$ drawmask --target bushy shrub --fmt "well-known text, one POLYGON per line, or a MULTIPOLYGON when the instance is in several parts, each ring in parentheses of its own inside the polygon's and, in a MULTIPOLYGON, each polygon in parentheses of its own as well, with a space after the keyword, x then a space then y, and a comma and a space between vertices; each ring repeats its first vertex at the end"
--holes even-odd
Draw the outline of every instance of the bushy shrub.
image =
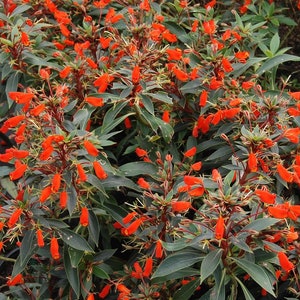
POLYGON ((281 299, 285 296, 299 296, 299 286, 300 148, 300 92, 289 87, 289 78, 278 78, 277 67, 284 62, 300 61, 299 57, 287 53, 288 48, 281 48, 279 25, 296 26, 277 1, 231 1, 196 3, 185 1, 144 1, 32 0, 22 1, 2 0, 0 16, 1 107, 0 202, 1 299, 221 299, 258 299, 261 295, 281 299))

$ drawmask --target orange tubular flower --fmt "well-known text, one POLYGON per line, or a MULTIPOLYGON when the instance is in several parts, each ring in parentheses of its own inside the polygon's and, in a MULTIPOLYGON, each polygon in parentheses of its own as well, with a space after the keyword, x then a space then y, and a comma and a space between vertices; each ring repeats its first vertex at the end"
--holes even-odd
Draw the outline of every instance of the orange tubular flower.
POLYGON ((257 172, 257 160, 256 156, 252 151, 249 155, 248 160, 248 167, 251 172, 257 172))
POLYGON ((122 220, 123 223, 126 224, 130 222, 137 214, 137 212, 130 212, 132 213, 128 213, 122 220))
POLYGON ((163 39, 164 39, 171 43, 173 42, 177 42, 177 37, 174 33, 173 35, 169 30, 164 30, 162 33, 162 35, 163 39))
POLYGON ((274 206, 269 206, 268 209, 269 214, 274 217, 279 219, 283 219, 288 217, 289 213, 289 207, 290 207, 289 203, 285 203, 283 204, 279 204, 273 207, 274 206))
POLYGON ((57 174, 56 173, 52 179, 52 183, 51 187, 53 193, 54 191, 54 193, 58 191, 60 187, 61 183, 61 175, 62 174, 58 173, 57 174))
POLYGON ((287 256, 284 252, 280 252, 276 255, 278 255, 278 257, 280 265, 284 271, 288 273, 289 272, 294 269, 294 266, 292 262, 290 262, 287 256))
POLYGON ((133 69, 132 74, 132 83, 134 84, 138 84, 140 80, 140 68, 137 64, 133 69))
POLYGON ((166 109, 163 113, 162 118, 163 121, 167 123, 170 123, 170 112, 167 110, 166 109))
POLYGON ((19 160, 16 160, 15 163, 15 170, 11 172, 10 173, 10 180, 16 180, 22 177, 27 169, 27 165, 26 164, 22 164, 19 160))
POLYGON ((246 61, 249 57, 249 52, 245 51, 241 52, 243 51, 239 51, 235 53, 235 58, 241 63, 246 63, 246 61))
POLYGON ((43 203, 49 198, 52 193, 52 187, 50 186, 48 186, 44 188, 41 192, 40 199, 39 199, 41 203, 43 203))
POLYGON ((201 107, 205 107, 205 106, 207 102, 208 96, 208 92, 205 90, 203 90, 200 95, 199 102, 199 106, 201 107))
POLYGON ((51 255, 54 260, 58 260, 60 258, 59 247, 58 241, 57 238, 53 237, 52 238, 50 242, 50 251, 51 255))
POLYGON ((148 155, 147 151, 141 148, 137 147, 135 151, 135 153, 136 153, 138 157, 143 157, 148 156, 148 155))
POLYGON ((221 216, 219 216, 215 229, 215 237, 217 240, 221 240, 223 238, 225 230, 225 226, 223 217, 221 216))
POLYGON ((85 148, 87 151, 89 155, 94 156, 96 157, 99 153, 99 150, 95 147, 93 143, 87 140, 86 139, 83 143, 85 148))
POLYGON ((11 228, 16 224, 20 217, 23 211, 22 208, 17 208, 12 214, 9 219, 7 223, 7 225, 10 229, 11 228))
POLYGON ((84 100, 91 105, 97 107, 102 107, 104 104, 103 98, 95 97, 86 97, 84 100))
POLYGON ((70 66, 66 66, 64 69, 59 72, 59 74, 60 78, 64 79, 65 78, 70 74, 71 70, 72 70, 70 66))
POLYGON ((194 171, 199 171, 202 167, 202 162, 198 161, 200 162, 197 162, 191 165, 191 169, 194 171))
POLYGON ((89 293, 86 299, 87 300, 94 300, 95 298, 93 293, 89 293))
POLYGON ((142 219, 138 219, 134 221, 126 228, 122 228, 121 231, 122 235, 127 236, 134 234, 142 223, 143 222, 142 219))
POLYGON ((45 243, 44 242, 43 234, 41 229, 38 229, 36 233, 37 239, 37 243, 39 247, 44 247, 45 243))
POLYGON ((163 249, 162 244, 160 240, 157 240, 155 250, 155 257, 158 258, 162 258, 163 254, 163 249))
POLYGON ((277 164, 277 171, 280 177, 285 181, 289 183, 291 183, 292 182, 294 177, 292 172, 289 172, 283 165, 279 164, 277 164))
POLYGON ((45 104, 39 104, 39 105, 32 109, 31 109, 29 113, 33 116, 38 116, 44 111, 46 107, 45 104))
POLYGON ((141 188, 146 189, 150 189, 150 184, 142 177, 140 177, 137 182, 137 183, 141 188))
POLYGON ((48 159, 48 157, 49 159, 54 150, 54 149, 51 145, 49 146, 42 151, 39 157, 40 160, 44 160, 43 161, 48 159))
POLYGON ((107 285, 106 284, 98 295, 100 297, 98 298, 105 299, 105 297, 109 294, 111 287, 112 286, 108 284, 107 285))
POLYGON ((17 92, 9 92, 8 94, 10 98, 14 101, 19 104, 26 104, 30 102, 33 99, 34 95, 33 93, 17 92))
POLYGON ((94 161, 93 164, 94 170, 97 177, 102 180, 106 179, 108 176, 101 164, 97 161, 94 161))
POLYGON ((256 191, 255 189, 255 194, 259 197, 261 201, 267 204, 273 204, 275 203, 276 195, 276 194, 271 193, 267 190, 257 189, 256 191))
POLYGON ((185 157, 191 157, 195 155, 197 151, 197 149, 195 146, 187 150, 184 154, 185 157))
POLYGON ((179 201, 171 203, 173 213, 174 212, 186 212, 190 207, 191 209, 191 203, 187 201, 179 201))
POLYGON ((19 284, 23 284, 24 283, 24 279, 21 273, 18 274, 12 278, 10 279, 6 282, 7 286, 14 286, 19 284))
POLYGON ((59 205, 61 209, 62 209, 66 208, 68 199, 68 195, 67 191, 62 191, 60 194, 59 205))
POLYGON ((184 183, 189 186, 196 185, 203 185, 203 180, 201 178, 193 176, 185 175, 184 178, 184 183))
POLYGON ((80 163, 79 163, 77 164, 76 165, 76 166, 79 178, 81 182, 85 182, 87 180, 87 176, 84 170, 84 169, 80 163))
POLYGON ((152 257, 150 257, 146 259, 146 262, 144 267, 143 276, 144 277, 148 278, 152 272, 153 266, 153 261, 152 257))
POLYGON ((176 67, 175 66, 172 70, 177 79, 184 82, 189 80, 189 75, 185 72, 176 67))
POLYGON ((89 225, 89 212, 87 208, 88 207, 82 207, 81 211, 80 220, 80 224, 85 227, 89 225))
POLYGON ((167 49, 166 52, 168 54, 168 58, 169 62, 171 60, 180 60, 182 57, 182 50, 178 48, 174 49, 167 49))
POLYGON ((214 21, 213 19, 208 21, 203 22, 202 26, 203 24, 204 33, 211 35, 214 33, 215 33, 216 29, 216 26, 214 21))
POLYGON ((139 263, 137 262, 136 261, 133 265, 133 266, 135 270, 136 271, 132 271, 131 273, 131 277, 138 279, 142 279, 143 277, 143 271, 139 263))

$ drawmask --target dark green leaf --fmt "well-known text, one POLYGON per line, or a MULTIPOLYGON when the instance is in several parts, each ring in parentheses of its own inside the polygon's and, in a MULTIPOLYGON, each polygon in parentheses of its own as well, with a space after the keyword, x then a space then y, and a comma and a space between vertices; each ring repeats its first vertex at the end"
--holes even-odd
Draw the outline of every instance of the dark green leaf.
POLYGON ((175 34, 177 37, 181 42, 190 44, 192 41, 190 37, 187 33, 181 26, 174 22, 170 21, 166 22, 163 24, 165 25, 167 29, 169 29, 171 33, 175 34))
POLYGON ((89 222, 88 226, 89 236, 96 245, 98 245, 99 238, 100 232, 100 227, 98 219, 93 210, 89 210, 89 222))
POLYGON ((103 279, 109 279, 109 275, 102 269, 98 266, 94 266, 93 269, 93 271, 92 271, 95 276, 100 278, 103 279))
POLYGON ((35 231, 33 230, 28 230, 23 237, 20 249, 20 261, 21 265, 25 265, 25 261, 26 263, 30 258, 36 249, 37 245, 36 247, 35 240, 36 242, 35 235, 35 231))
POLYGON ((71 268, 77 268, 84 254, 84 252, 73 248, 71 247, 66 247, 68 248, 68 252, 71 266, 73 267, 71 268))
POLYGON ((241 287, 245 297, 245 300, 255 300, 255 299, 250 292, 240 280, 236 277, 235 278, 237 282, 238 282, 241 287))
POLYGON ((127 163, 121 166, 120 166, 119 170, 127 177, 135 176, 143 174, 153 175, 156 174, 157 170, 157 167, 153 164, 148 162, 144 162, 137 161, 133 162, 127 163))
POLYGON ((72 266, 71 260, 69 254, 68 247, 65 247, 64 252, 64 268, 69 282, 71 286, 77 297, 78 298, 79 298, 80 290, 80 285, 79 272, 78 268, 72 266))
POLYGON ((217 250, 213 250, 206 255, 203 260, 201 264, 200 274, 201 276, 201 283, 209 276, 213 273, 218 266, 220 264, 223 251, 223 249, 215 249, 217 250))
POLYGON ((86 240, 83 237, 76 233, 71 230, 67 229, 57 229, 58 233, 60 234, 63 241, 63 242, 77 250, 85 251, 89 252, 93 252, 93 250, 86 240))
POLYGON ((95 255, 93 259, 94 262, 103 262, 107 260, 113 256, 117 250, 118 249, 103 249, 105 250, 101 250, 101 252, 95 255))
POLYGON ((269 218, 263 218, 257 219, 253 221, 252 221, 241 230, 245 231, 250 230, 261 231, 275 224, 280 221, 281 220, 279 220, 275 218, 267 217, 269 218))
POLYGON ((184 269, 200 261, 202 258, 197 251, 188 250, 184 250, 184 251, 179 252, 169 256, 165 258, 154 273, 152 277, 153 278, 165 276, 177 271, 184 269))
POLYGON ((188 283, 184 285, 178 290, 174 293, 173 298, 173 300, 177 300, 190 299, 190 298, 193 294, 199 285, 199 280, 197 279, 195 280, 193 280, 188 283))
POLYGON ((118 176, 112 176, 114 175, 110 176, 105 180, 102 183, 102 184, 105 189, 109 189, 112 188, 117 189, 120 187, 125 187, 138 191, 140 191, 140 189, 137 184, 136 184, 131 180, 129 178, 118 176))
POLYGON ((251 276, 252 279, 269 293, 275 297, 274 291, 272 282, 271 282, 269 277, 266 273, 266 270, 260 266, 248 260, 244 259, 239 259, 231 258, 238 266, 251 276))

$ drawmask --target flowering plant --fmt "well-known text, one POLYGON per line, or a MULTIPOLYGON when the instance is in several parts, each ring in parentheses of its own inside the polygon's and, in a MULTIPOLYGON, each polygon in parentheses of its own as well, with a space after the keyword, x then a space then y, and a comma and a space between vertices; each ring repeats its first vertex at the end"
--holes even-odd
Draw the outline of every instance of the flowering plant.
POLYGON ((279 298, 283 295, 299 296, 299 278, 300 155, 299 151, 300 123, 300 92, 290 86, 288 78, 280 79, 277 72, 282 63, 300 61, 298 56, 287 53, 288 49, 281 47, 279 25, 294 26, 295 22, 283 14, 284 10, 274 1, 246 1, 240 4, 233 1, 210 1, 202 5, 190 4, 186 1, 101 1, 3 0, 0 13, 1 111, 0 198, 0 252, 1 277, 0 298, 11 297, 15 299, 217 299, 257 299, 259 293, 279 298))

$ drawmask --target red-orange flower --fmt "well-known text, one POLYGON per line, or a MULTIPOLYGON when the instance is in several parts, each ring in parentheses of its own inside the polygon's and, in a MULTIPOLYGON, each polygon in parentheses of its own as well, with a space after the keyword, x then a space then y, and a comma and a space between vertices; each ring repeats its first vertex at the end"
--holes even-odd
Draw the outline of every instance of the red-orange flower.
POLYGON ((177 40, 177 36, 169 31, 169 29, 168 31, 167 29, 163 31, 162 34, 163 39, 164 39, 171 43, 174 42, 178 41, 177 40))
POLYGON ((267 204, 273 204, 275 203, 276 195, 277 194, 271 193, 267 190, 257 189, 255 190, 255 194, 259 197, 261 201, 267 204))
POLYGON ((162 258, 163 254, 163 250, 162 243, 160 240, 157 240, 155 250, 155 257, 158 258, 162 258))
POLYGON ((140 177, 137 182, 137 183, 141 188, 146 189, 150 189, 150 184, 142 177, 140 177))
POLYGON ((223 238, 225 231, 225 227, 224 220, 222 216, 219 216, 215 229, 215 238, 219 240, 223 238))
POLYGON ((204 33, 211 35, 214 33, 215 33, 216 29, 216 25, 214 20, 212 19, 213 20, 205 21, 204 21, 202 25, 203 25, 204 33))
POLYGON ((14 276, 14 277, 10 279, 6 282, 7 286, 14 286, 19 284, 23 284, 24 283, 24 279, 21 273, 18 274, 14 276))
POLYGON ((135 84, 139 83, 140 79, 140 68, 137 64, 133 69, 132 74, 132 83, 135 84))
POLYGON ((66 208, 68 199, 68 195, 67 191, 62 191, 60 194, 59 205, 61 209, 62 209, 66 208))
POLYGON ((93 164, 94 170, 97 177, 102 180, 106 179, 108 176, 101 164, 97 161, 94 161, 93 164))
POLYGON ((26 104, 30 102, 33 99, 34 95, 33 93, 17 92, 9 92, 8 94, 10 98, 14 101, 19 104, 26 104))
POLYGON ((38 229, 36 232, 37 239, 37 243, 39 247, 44 247, 45 243, 44 242, 43 233, 41 229, 38 229))
POLYGON ((70 66, 66 66, 64 69, 59 72, 59 74, 60 78, 64 79, 65 78, 69 75, 71 71, 71 67, 70 66))
POLYGON ((289 172, 283 165, 279 164, 277 164, 277 171, 280 177, 285 181, 289 183, 293 181, 293 177, 294 177, 292 172, 289 172))
POLYGON ((278 255, 278 257, 280 265, 284 271, 288 273, 289 272, 294 269, 294 266, 292 262, 290 262, 287 256, 284 252, 280 252, 276 255, 278 255))
POLYGON ((89 225, 89 212, 87 207, 82 207, 81 210, 80 220, 80 224, 85 227, 89 225))
POLYGON ((249 155, 248 160, 248 167, 251 172, 257 172, 257 160, 256 156, 252 151, 249 155))
POLYGON ((177 79, 184 82, 189 80, 189 75, 185 72, 176 67, 175 66, 172 70, 177 79))
POLYGON ((184 183, 189 186, 196 185, 203 185, 203 180, 201 178, 193 176, 187 175, 185 175, 184 178, 184 183))
POLYGON ((61 175, 60 173, 56 173, 53 177, 52 179, 52 183, 51 188, 53 193, 54 191, 54 193, 58 191, 60 187, 61 183, 61 175))
POLYGON ((290 204, 288 203, 282 203, 284 204, 279 204, 275 206, 270 206, 268 207, 268 211, 270 215, 276 218, 283 219, 288 217, 289 216, 289 212, 290 204))
POLYGON ((153 266, 153 261, 152 257, 150 257, 146 259, 146 262, 144 267, 143 276, 144 277, 148 278, 152 272, 153 266))
POLYGON ((137 147, 135 151, 138 157, 141 157, 148 156, 148 155, 147 151, 141 148, 137 147))
POLYGON ((203 90, 200 95, 199 102, 199 106, 201 107, 205 107, 205 106, 207 102, 208 96, 208 92, 205 90, 203 90))
POLYGON ((89 155, 93 156, 97 156, 99 154, 99 150, 95 147, 93 143, 87 140, 86 139, 83 143, 83 144, 89 155))
POLYGON ((79 163, 77 164, 76 165, 76 166, 79 178, 81 182, 85 182, 87 180, 87 176, 82 165, 79 163))
POLYGON ((137 219, 130 224, 127 228, 122 228, 121 231, 122 235, 127 236, 131 235, 136 232, 139 227, 142 223, 143 222, 141 218, 139 219, 137 219))
POLYGON ((95 97, 85 97, 85 99, 84 100, 91 105, 97 107, 102 107, 104 104, 103 98, 95 97))
POLYGON ((40 104, 34 108, 31 109, 29 113, 33 116, 38 116, 45 110, 46 106, 43 102, 42 104, 40 104))
POLYGON ((195 146, 187 150, 184 154, 185 157, 191 157, 195 155, 197 151, 197 149, 195 146))
POLYGON ((40 198, 39 199, 41 203, 45 202, 50 196, 52 193, 52 188, 49 184, 49 186, 45 187, 41 192, 40 198))
POLYGON ((184 212, 188 210, 190 207, 191 209, 191 203, 187 201, 176 201, 171 203, 173 213, 174 212, 184 212))
POLYGON ((168 54, 168 58, 169 62, 171 60, 180 60, 182 57, 182 50, 180 48, 176 48, 174 49, 167 49, 166 52, 168 54))
POLYGON ((16 223, 19 219, 23 211, 23 209, 21 208, 17 208, 12 214, 9 219, 7 223, 7 226, 10 228, 12 228, 16 223))
POLYGON ((109 284, 105 285, 101 291, 100 291, 98 295, 99 297, 99 298, 103 299, 109 294, 111 287, 111 286, 112 285, 109 284))
POLYGON ((163 113, 162 118, 163 121, 167 123, 170 123, 170 112, 167 110, 166 109, 163 113))
POLYGON ((51 255, 54 260, 58 260, 60 258, 59 247, 58 241, 56 237, 52 237, 50 243, 50 251, 51 255))
POLYGON ((16 180, 22 177, 27 169, 27 165, 22 163, 20 162, 22 161, 16 160, 15 163, 15 170, 11 172, 10 171, 9 177, 10 175, 10 180, 16 180))
POLYGON ((235 53, 235 58, 238 59, 239 62, 241 63, 245 63, 246 61, 249 56, 249 52, 245 51, 239 51, 235 53))

